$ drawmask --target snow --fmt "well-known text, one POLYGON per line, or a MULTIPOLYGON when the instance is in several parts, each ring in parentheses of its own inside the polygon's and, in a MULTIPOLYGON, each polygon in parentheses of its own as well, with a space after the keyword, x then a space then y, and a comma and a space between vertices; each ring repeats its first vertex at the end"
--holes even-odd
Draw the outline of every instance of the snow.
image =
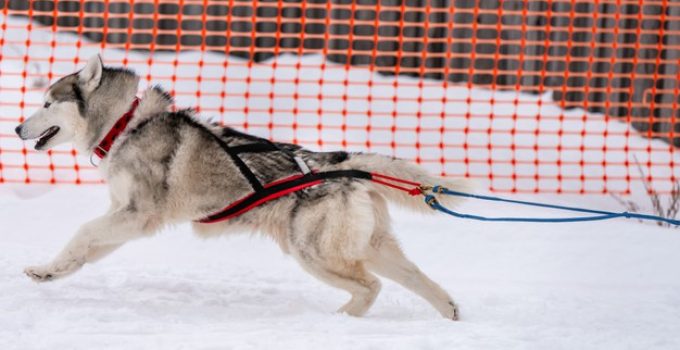
MULTIPOLYGON (((206 240, 193 237, 187 224, 171 228, 151 238, 131 242, 109 257, 65 279, 38 285, 22 274, 23 267, 50 261, 81 223, 106 211, 107 195, 105 186, 59 187, 42 196, 28 200, 12 195, 0 195, 0 218, 3 244, 0 259, 0 349, 180 348, 197 349, 311 348, 342 349, 445 349, 680 349, 680 237, 678 231, 626 220, 554 225, 487 223, 456 220, 443 215, 421 216, 399 210, 394 211, 395 230, 409 257, 453 296, 462 309, 462 322, 443 320, 425 301, 387 280, 375 305, 363 319, 334 313, 349 295, 315 280, 267 239, 245 235, 206 240)), ((460 211, 494 214, 501 211, 519 215, 560 215, 546 210, 511 207, 468 201, 460 211)), ((574 202, 565 196, 546 199, 563 203, 574 202)))
MULTIPOLYGON (((73 156, 66 145, 50 156, 34 152, 11 133, 21 115, 28 115, 40 104, 42 88, 18 89, 35 83, 39 73, 20 78, 23 70, 68 74, 77 68, 74 58, 86 59, 100 47, 86 43, 75 51, 75 38, 38 28, 28 31, 26 20, 0 17, 0 23, 9 24, 1 34, 5 41, 0 62, 0 163, 0 175, 9 182, 0 187, 0 349, 87 349, 120 348, 204 349, 311 348, 338 349, 680 349, 680 235, 678 231, 630 220, 549 225, 472 222, 439 215, 421 216, 394 209, 394 227, 409 257, 454 297, 463 312, 460 323, 444 320, 424 301, 389 280, 366 318, 355 318, 333 312, 349 298, 345 293, 327 286, 307 274, 266 239, 244 235, 205 241, 193 237, 187 224, 169 228, 154 237, 132 242, 102 261, 64 280, 38 285, 22 274, 23 267, 49 262, 82 223, 106 211, 107 186, 16 185, 25 179, 49 181, 100 180, 86 156, 73 156), (20 46, 28 37, 34 43, 58 41, 54 52, 44 45, 20 46), (42 59, 25 66, 23 55, 42 59), (51 54, 69 60, 46 63, 51 54), (25 109, 10 105, 22 100, 28 104, 25 109)), ((492 92, 427 82, 419 89, 409 77, 382 77, 361 69, 318 69, 324 60, 317 56, 285 56, 244 70, 243 61, 228 57, 229 70, 220 69, 226 57, 209 53, 154 54, 152 67, 142 63, 147 56, 108 49, 103 52, 108 64, 118 64, 126 57, 141 75, 196 77, 228 77, 226 84, 213 80, 173 84, 167 77, 142 84, 159 83, 177 92, 179 106, 200 106, 206 116, 215 116, 220 107, 230 108, 224 120, 230 125, 269 123, 271 116, 244 113, 241 108, 269 108, 269 99, 243 98, 244 92, 283 94, 275 99, 277 124, 273 129, 251 126, 248 131, 282 141, 296 140, 312 148, 337 149, 345 138, 349 149, 374 151, 414 159, 419 156, 430 171, 486 179, 489 173, 526 175, 514 184, 505 177, 479 183, 481 193, 485 188, 551 191, 559 187, 572 191, 634 190, 630 198, 650 212, 638 182, 599 178, 603 173, 637 177, 637 169, 621 165, 623 161, 655 162, 643 169, 659 180, 679 172, 667 163, 680 164, 673 150, 662 142, 640 138, 626 124, 578 111, 561 112, 543 96, 531 96, 510 92, 492 92), (366 88, 343 89, 343 84, 369 80, 382 83, 398 81, 399 88, 373 87, 372 96, 422 96, 449 99, 449 103, 377 100, 365 106, 360 99, 344 103, 341 96, 366 97, 366 88), (257 82, 246 84, 243 77, 324 79, 324 100, 289 97, 291 90, 315 95, 319 85, 257 82), (398 118, 342 118, 341 110, 358 111, 398 111, 398 118), (413 118, 416 110, 453 115, 494 113, 494 118, 413 118), (405 144, 446 141, 446 148, 385 147, 378 144, 393 140, 405 144), (412 134, 413 126, 437 129, 443 125, 451 129, 470 127, 468 135, 458 132, 412 134), (320 133, 314 127, 320 120, 327 127, 345 122, 359 129, 344 131, 330 127, 320 133), (225 98, 191 95, 199 88, 203 91, 229 91, 225 98), (612 135, 606 140, 577 133, 584 128, 612 135), (437 163, 440 157, 472 160, 468 168, 461 162, 437 163), (323 117, 310 113, 292 114, 295 106, 301 110, 324 109, 323 117), (609 166, 568 164, 583 159, 594 162, 609 161, 609 166), (581 144, 592 147, 608 146, 601 151, 574 152, 581 144), (200 59, 212 64, 197 70, 195 62, 200 59), (509 166, 509 157, 530 162, 509 166), (370 134, 359 130, 369 124, 377 130, 370 134), (395 123, 395 134, 379 130, 395 123), (304 126, 291 133, 293 120, 304 126), (300 71, 284 67, 304 63, 300 71), (568 179, 585 173, 589 180, 568 179), (509 144, 527 147, 510 152, 509 144), (475 97, 472 106, 463 102, 468 96, 475 97), (463 142, 478 146, 462 151, 463 142), (542 165, 531 164, 540 154, 542 165), (527 101, 518 107, 513 100, 527 101), (569 132, 557 136, 559 128, 569 132)), ((608 196, 513 195, 513 198, 618 211, 624 210, 608 196)), ((463 212, 496 216, 561 216, 549 210, 468 201, 459 209, 463 212)), ((663 190, 668 181, 655 184, 663 190)))

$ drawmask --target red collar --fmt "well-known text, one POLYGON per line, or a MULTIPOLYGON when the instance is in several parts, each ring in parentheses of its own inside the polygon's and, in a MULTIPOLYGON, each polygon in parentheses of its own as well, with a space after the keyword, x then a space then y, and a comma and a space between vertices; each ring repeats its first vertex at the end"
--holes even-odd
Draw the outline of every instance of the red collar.
POLYGON ((113 144, 118 136, 124 131, 131 120, 138 105, 139 105, 140 99, 136 97, 131 106, 129 110, 122 116, 119 119, 113 126, 104 138, 98 145, 94 150, 94 154, 98 156, 102 160, 108 153, 113 144))

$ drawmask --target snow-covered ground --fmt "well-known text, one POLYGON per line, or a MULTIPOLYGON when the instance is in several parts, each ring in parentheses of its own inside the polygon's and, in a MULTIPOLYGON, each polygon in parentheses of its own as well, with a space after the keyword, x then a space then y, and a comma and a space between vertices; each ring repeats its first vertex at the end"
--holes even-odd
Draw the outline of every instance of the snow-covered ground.
MULTIPOLYGON (((222 349, 227 348, 340 349, 680 349, 680 231, 627 220, 552 225, 479 223, 438 216, 418 216, 397 209, 394 226, 409 256, 436 281, 449 291, 461 306, 462 322, 443 321, 427 303, 387 280, 380 297, 366 317, 359 319, 333 313, 349 296, 309 277, 272 243, 258 237, 241 236, 205 241, 193 238, 186 225, 171 228, 152 238, 133 242, 96 265, 88 266, 68 279, 37 285, 21 273, 25 266, 44 263, 53 257, 81 223, 103 212, 107 204, 106 186, 66 186, 16 185, 28 177, 34 181, 72 182, 76 179, 99 181, 86 156, 74 156, 66 145, 50 156, 34 151, 11 134, 21 115, 28 115, 40 105, 43 88, 37 87, 47 70, 60 77, 77 69, 75 58, 85 59, 100 48, 86 42, 77 50, 75 38, 35 27, 29 32, 26 20, 0 17, 0 23, 9 25, 0 34, 3 41, 0 73, 0 175, 9 183, 0 185, 0 349, 222 349), (42 44, 53 40, 59 43, 54 49, 42 44), (51 56, 67 59, 48 63, 51 56), (27 48, 23 44, 29 37, 33 45, 27 48)), ((366 69, 318 69, 324 62, 319 56, 287 56, 248 68, 236 59, 208 53, 156 54, 150 67, 142 54, 105 50, 106 63, 117 64, 127 57, 137 72, 162 77, 142 84, 160 83, 177 93, 179 106, 200 106, 208 117, 225 107, 224 122, 240 127, 247 119, 250 132, 284 141, 295 140, 312 148, 337 149, 345 139, 349 149, 364 149, 414 159, 418 156, 432 173, 465 174, 484 180, 488 174, 521 176, 515 183, 501 176, 479 186, 530 191, 537 186, 547 193, 559 187, 569 191, 634 190, 631 199, 650 211, 638 183, 614 178, 628 174, 636 179, 635 156, 657 180, 658 189, 667 190, 670 183, 662 178, 678 174, 679 158, 665 143, 638 137, 627 124, 578 111, 562 112, 544 97, 464 88, 427 82, 419 89, 410 78, 373 76, 366 69), (268 83, 270 79, 324 79, 322 90, 318 84, 268 83), (361 118, 354 114, 367 110, 398 113, 395 118, 361 118), (216 80, 170 82, 170 73, 185 78, 226 77, 226 82, 216 80), (417 109, 436 114, 444 110, 449 117, 413 117, 417 109), (276 108, 276 115, 244 112, 244 108, 276 108), (200 88, 202 92, 227 91, 226 97, 191 94, 200 88), (410 100, 376 99, 366 104, 365 96, 383 97, 396 95, 410 100), (493 114, 494 118, 463 118, 466 113, 493 114), (312 96, 321 91, 325 98, 294 98, 292 92, 312 96), (444 142, 446 147, 414 147, 416 141, 426 144, 444 142), (243 97, 247 91, 253 95, 274 93, 278 98, 243 97), (445 127, 448 132, 412 132, 415 125, 429 131, 445 127), (427 96, 433 100, 416 104, 412 96, 427 96), (405 145, 394 148, 379 144, 393 140, 405 145), (293 109, 314 111, 321 106, 325 113, 302 112, 295 116, 293 109), (359 84, 368 80, 384 84, 368 88, 359 84), (200 70, 194 63, 199 60, 209 63, 200 70), (272 129, 256 126, 276 122, 272 129), (246 84, 247 75, 260 79, 246 84), (351 127, 345 132, 339 126, 346 122, 351 127), (399 88, 384 87, 397 80, 399 88), (509 164, 511 158, 529 163, 509 164), (320 121, 324 126, 323 133, 315 128, 320 121), (470 159, 469 168, 458 160, 470 159), (356 84, 345 89, 344 80, 356 84), (476 102, 466 104, 468 95, 476 102), (300 62, 302 69, 290 69, 300 62), (607 131, 607 140, 598 136, 607 131)), ((553 196, 543 194, 518 198, 620 211, 620 205, 607 196, 553 196)), ((484 215, 549 216, 558 214, 542 209, 529 209, 469 201, 460 211, 484 215)))
MULTIPOLYGON (((22 274, 22 267, 47 262, 66 242, 80 223, 105 211, 107 196, 105 186, 61 187, 30 200, 11 195, 0 195, 0 219, 1 225, 0 270, 0 349, 263 349, 633 349, 680 349, 680 231, 624 220, 605 222, 551 225, 477 223, 442 216, 419 216, 396 210, 394 226, 408 255, 427 273, 453 295, 462 308, 461 322, 443 320, 428 304, 396 284, 386 281, 380 297, 364 319, 333 313, 349 297, 304 273, 291 258, 284 256, 273 243, 261 238, 240 235, 206 241, 193 237, 188 226, 178 226, 150 238, 133 242, 97 264, 88 266, 70 278, 38 285, 22 274)), ((461 211, 491 214, 501 211, 515 215, 557 215, 546 211, 466 202, 461 211)), ((577 197, 581 201, 602 208, 613 202, 597 197, 577 197)), ((564 203, 574 203, 568 197, 541 198, 564 203)))

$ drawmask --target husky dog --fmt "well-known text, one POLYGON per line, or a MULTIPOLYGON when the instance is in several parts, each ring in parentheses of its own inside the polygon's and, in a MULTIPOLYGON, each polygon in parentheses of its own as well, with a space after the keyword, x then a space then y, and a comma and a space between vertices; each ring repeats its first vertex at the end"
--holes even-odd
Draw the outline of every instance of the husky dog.
MULTIPOLYGON (((173 99, 158 86, 145 90, 130 122, 98 166, 109 186, 111 205, 107 213, 83 225, 63 250, 48 264, 26 268, 25 273, 35 281, 42 282, 62 278, 109 254, 128 241, 153 234, 165 225, 193 221, 193 228, 199 236, 208 237, 232 231, 260 232, 274 240, 285 253, 292 255, 307 272, 330 285, 350 292, 352 298, 338 310, 354 316, 362 316, 373 303, 382 286, 376 274, 393 280, 424 298, 445 318, 456 320, 458 316, 457 306, 448 294, 406 258, 391 230, 387 201, 423 212, 432 212, 421 199, 364 179, 338 178, 281 197, 254 208, 228 221, 208 224, 197 221, 254 191, 238 166, 221 145, 236 146, 259 142, 263 139, 199 120, 191 110, 172 111, 173 99)), ((83 154, 92 154, 120 117, 126 113, 137 98, 139 76, 127 69, 104 67, 98 55, 91 58, 82 70, 62 78, 50 86, 45 95, 44 106, 15 129, 21 139, 38 139, 34 149, 45 150, 69 141, 83 154)), ((313 152, 292 144, 276 143, 281 151, 244 153, 240 155, 243 163, 265 184, 295 173, 299 168, 288 157, 291 153, 302 159, 308 167, 320 172, 333 170, 352 169, 381 173, 427 184, 442 184, 452 189, 465 190, 465 180, 450 181, 430 176, 417 166, 401 160, 374 154, 335 152, 313 152)))

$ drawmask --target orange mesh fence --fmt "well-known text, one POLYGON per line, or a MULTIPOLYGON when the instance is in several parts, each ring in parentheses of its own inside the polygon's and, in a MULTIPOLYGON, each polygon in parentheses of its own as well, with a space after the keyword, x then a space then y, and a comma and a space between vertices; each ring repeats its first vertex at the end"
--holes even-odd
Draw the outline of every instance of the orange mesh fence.
POLYGON ((142 76, 142 87, 160 83, 176 97, 178 106, 197 108, 205 116, 243 130, 280 141, 297 143, 319 150, 342 149, 377 152, 412 160, 443 176, 464 176, 481 180, 492 190, 504 192, 627 193, 644 179, 660 192, 671 192, 677 172, 674 145, 680 145, 677 130, 680 53, 680 5, 669 1, 625 1, 353 0, 230 0, 26 1, 0 0, 0 183, 102 183, 94 166, 64 145, 42 155, 14 136, 12 129, 41 105, 46 83, 78 69, 89 55, 101 51, 106 64, 130 66, 142 76))

